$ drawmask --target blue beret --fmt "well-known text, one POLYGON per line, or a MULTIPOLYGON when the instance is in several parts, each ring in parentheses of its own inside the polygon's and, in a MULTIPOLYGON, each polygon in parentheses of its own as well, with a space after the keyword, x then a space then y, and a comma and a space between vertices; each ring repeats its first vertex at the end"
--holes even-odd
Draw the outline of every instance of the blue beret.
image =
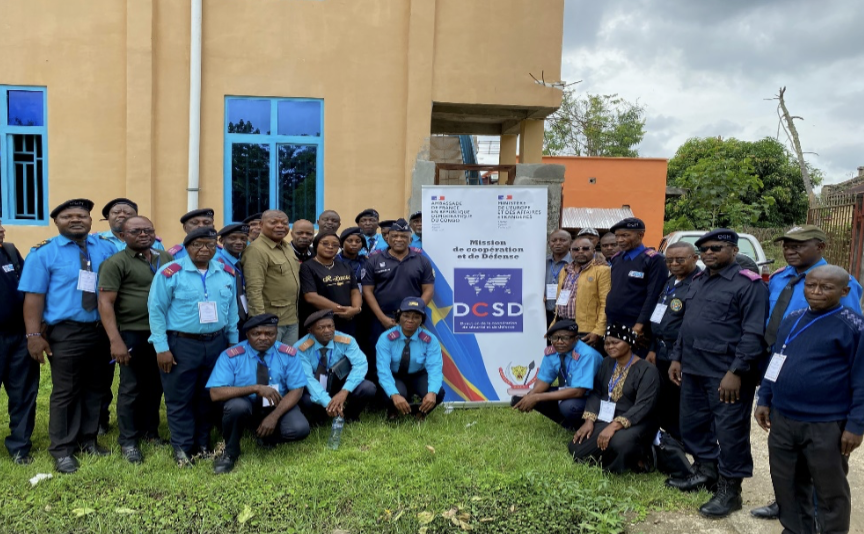
POLYGON ((390 227, 390 231, 401 232, 409 232, 411 231, 410 227, 405 219, 400 218, 394 222, 390 227))
POLYGON ((736 246, 738 242, 739 238, 738 234, 733 230, 724 228, 719 228, 706 233, 695 242, 695 246, 699 247, 702 244, 709 241, 717 241, 726 242, 736 246))
POLYGON ((278 327, 278 317, 273 314, 266 313, 250 317, 243 325, 243 331, 246 332, 251 329, 260 326, 271 326, 278 327))
POLYGON ((73 199, 65 201, 52 210, 50 214, 50 218, 54 219, 64 211, 68 209, 77 208, 82 208, 89 212, 92 211, 94 204, 91 200, 80 198, 78 199, 73 199))
POLYGON ((642 220, 634 217, 630 217, 622 220, 617 223, 610 228, 610 231, 614 233, 617 229, 636 230, 645 230, 646 226, 642 220))

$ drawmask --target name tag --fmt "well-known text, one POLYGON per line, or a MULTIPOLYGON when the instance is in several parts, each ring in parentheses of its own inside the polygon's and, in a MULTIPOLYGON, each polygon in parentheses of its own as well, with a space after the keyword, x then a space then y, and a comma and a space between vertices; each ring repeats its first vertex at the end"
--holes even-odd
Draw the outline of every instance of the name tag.
MULTIPOLYGON (((262 399, 262 407, 268 407, 273 405, 268 398, 264 397, 262 399)), ((273 389, 278 393, 280 393, 280 388, 279 384, 270 384, 267 386, 273 389)))
POLYGON ((318 379, 321 386, 325 391, 327 390, 327 386, 328 376, 326 373, 320 375, 318 379))
POLYGON ((566 306, 570 299, 571 294, 571 290, 562 290, 558 297, 556 304, 562 306, 566 306))
POLYGON ((2 269, 4 273, 9 273, 14 271, 14 267, 12 264, 2 265, 2 269))
POLYGON ((82 270, 79 270, 79 272, 77 287, 78 290, 91 293, 96 293, 97 273, 90 271, 82 270))
POLYGON ((616 403, 609 401, 601 400, 600 411, 599 409, 598 420, 604 422, 611 423, 614 418, 616 403))
POLYGON ((546 284, 546 299, 549 300, 553 300, 556 298, 557 290, 557 284, 546 284))
POLYGON ((630 271, 628 276, 634 278, 643 279, 644 277, 644 272, 636 271, 630 271))
POLYGON ((245 295, 241 295, 240 298, 241 304, 243 308, 244 312, 248 313, 248 303, 247 299, 245 295))
POLYGON ((216 302, 210 301, 205 301, 203 302, 198 302, 199 323, 202 324, 218 323, 218 315, 216 302))
POLYGON ((772 358, 766 371, 764 378, 774 383, 778 377, 784 363, 787 357, 786 355, 775 353, 772 358))
POLYGON ((660 324, 666 312, 668 306, 659 302, 655 307, 655 308, 650 318, 650 322, 660 324))

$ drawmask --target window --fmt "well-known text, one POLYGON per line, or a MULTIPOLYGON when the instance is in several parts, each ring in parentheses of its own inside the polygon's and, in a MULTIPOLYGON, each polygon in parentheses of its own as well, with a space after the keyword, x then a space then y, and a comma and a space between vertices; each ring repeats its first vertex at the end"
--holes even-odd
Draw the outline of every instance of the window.
POLYGON ((0 218, 6 224, 47 225, 47 166, 46 89, 37 87, 17 87, 0 85, 0 218))
POLYGON ((318 213, 323 210, 323 101, 307 99, 275 99, 252 97, 227 97, 225 113, 225 158, 224 167, 226 220, 241 221, 250 215, 269 209, 283 210, 292 222, 299 219, 316 221, 318 213))

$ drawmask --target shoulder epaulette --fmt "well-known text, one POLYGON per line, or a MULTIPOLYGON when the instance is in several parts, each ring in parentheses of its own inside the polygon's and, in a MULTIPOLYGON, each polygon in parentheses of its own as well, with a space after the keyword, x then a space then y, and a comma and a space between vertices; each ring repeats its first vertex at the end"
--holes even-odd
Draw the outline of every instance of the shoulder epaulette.
POLYGON ((551 346, 547 346, 544 351, 544 355, 548 356, 556 353, 556 349, 555 348, 551 346))
POLYGON ((314 345, 315 341, 310 336, 305 342, 298 346, 300 351, 305 351, 312 347, 314 345))
POLYGON ((297 349, 290 345, 285 344, 282 344, 278 347, 277 351, 291 356, 295 356, 297 353, 297 349))
POLYGON ((610 259, 610 261, 615 258, 622 254, 624 252, 619 250, 619 251, 614 254, 613 255, 610 259))
POLYGON ((181 244, 178 244, 168 249, 167 253, 168 251, 172 256, 176 254, 184 248, 181 244))
POLYGON ((701 277, 706 273, 707 269, 704 269, 702 270, 693 276, 693 278, 694 280, 701 277))
POLYGON ((752 271, 744 269, 741 270, 737 273, 749 279, 754 282, 757 281, 761 281, 762 279, 760 275, 752 272, 752 271))
POLYGON ((37 244, 32 247, 31 250, 36 250, 47 244, 51 242, 51 239, 46 239, 48 240, 44 240, 37 244))
POLYGON ((423 250, 419 248, 415 247, 409 247, 410 250, 416 253, 421 254, 422 254, 423 250))
POLYGON ((367 255, 371 257, 372 256, 377 255, 382 253, 382 250, 380 249, 376 249, 372 251, 367 255))
POLYGON ((155 240, 161 243, 162 242, 162 238, 158 236, 155 236, 155 240))
POLYGON ((581 355, 574 349, 571 354, 571 356, 574 361, 578 361, 580 359, 581 355))
POLYGON ((162 271, 163 276, 167 277, 171 277, 182 269, 182 267, 179 263, 173 262, 165 267, 162 271))
POLYGON ((224 260, 219 259, 218 261, 222 264, 225 271, 232 276, 236 276, 236 272, 234 268, 226 262, 222 261, 224 260))
POLYGON ((772 273, 769 278, 772 277, 773 277, 779 273, 780 273, 786 270, 787 266, 783 266, 772 273))
POLYGON ((226 354, 231 358, 245 353, 245 349, 242 345, 238 345, 227 349, 226 354))
POLYGON ((658 254, 657 251, 652 248, 646 248, 644 252, 647 256, 652 257, 658 254))
POLYGON ((432 340, 431 336, 428 333, 424 332, 420 332, 418 336, 419 339, 425 343, 429 344, 432 340))
POLYGON ((339 343, 345 344, 349 344, 351 343, 351 339, 349 336, 345 335, 338 335, 334 336, 334 342, 339 343))
POLYGON ((859 314, 848 308, 844 307, 844 309, 839 314, 844 317, 852 323, 853 323, 857 330, 864 332, 864 318, 859 314))
POLYGON ((100 233, 98 234, 93 234, 91 235, 98 236, 99 239, 108 240, 109 240, 109 238, 100 233))
POLYGON ((394 341, 397 339, 399 339, 400 335, 398 330, 394 330, 387 335, 387 338, 392 341, 394 341))

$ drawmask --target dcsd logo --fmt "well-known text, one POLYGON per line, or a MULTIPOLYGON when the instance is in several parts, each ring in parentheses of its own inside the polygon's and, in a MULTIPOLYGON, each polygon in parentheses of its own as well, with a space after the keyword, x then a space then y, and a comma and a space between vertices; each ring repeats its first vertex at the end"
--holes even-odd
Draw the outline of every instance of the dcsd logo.
POLYGON ((454 271, 453 333, 482 333, 523 332, 522 277, 522 269, 492 269, 486 268, 470 269, 458 269, 454 271))

